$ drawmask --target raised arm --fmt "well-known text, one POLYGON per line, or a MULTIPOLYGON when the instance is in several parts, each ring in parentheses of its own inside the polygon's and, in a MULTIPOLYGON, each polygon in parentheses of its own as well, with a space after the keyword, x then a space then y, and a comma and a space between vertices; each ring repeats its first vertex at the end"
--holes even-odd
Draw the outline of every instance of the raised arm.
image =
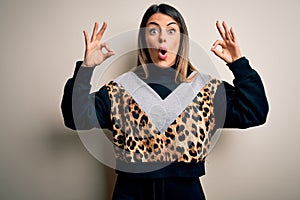
POLYGON ((247 128, 260 125, 265 123, 269 109, 269 107, 264 88, 263 83, 259 75, 250 65, 248 60, 244 57, 241 54, 236 35, 232 28, 229 29, 225 21, 221 25, 218 21, 216 25, 222 39, 223 40, 216 40, 211 50, 220 58, 225 61, 227 65, 234 75, 233 86, 224 81, 218 90, 214 101, 216 116, 225 119, 224 124, 219 124, 218 127, 233 128, 247 128), (217 46, 221 46, 222 50, 218 51, 217 46))
POLYGON ((110 113, 110 104, 105 86, 103 86, 98 92, 90 94, 91 85, 90 84, 91 78, 95 67, 114 54, 114 52, 105 43, 101 43, 101 39, 108 24, 104 23, 98 32, 98 23, 95 23, 91 39, 90 41, 86 31, 84 31, 84 37, 86 46, 84 58, 83 62, 80 61, 76 63, 76 67, 72 78, 68 80, 65 86, 61 107, 64 120, 66 126, 72 129, 83 130, 90 129, 95 127, 100 128, 110 128, 109 111, 110 113), (105 53, 101 50, 104 48, 108 51, 105 53))

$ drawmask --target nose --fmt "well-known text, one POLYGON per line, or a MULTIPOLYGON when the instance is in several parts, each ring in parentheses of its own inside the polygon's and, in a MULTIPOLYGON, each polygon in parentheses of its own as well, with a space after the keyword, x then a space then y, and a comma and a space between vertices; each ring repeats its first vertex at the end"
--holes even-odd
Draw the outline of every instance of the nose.
POLYGON ((166 30, 165 29, 161 31, 159 37, 159 43, 162 43, 166 42, 166 38, 167 34, 166 35, 166 30))

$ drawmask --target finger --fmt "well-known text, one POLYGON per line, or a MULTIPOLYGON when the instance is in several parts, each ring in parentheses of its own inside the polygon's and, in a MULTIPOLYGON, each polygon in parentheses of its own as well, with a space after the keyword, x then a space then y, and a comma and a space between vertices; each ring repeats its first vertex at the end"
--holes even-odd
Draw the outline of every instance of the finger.
POLYGON ((96 39, 100 41, 107 27, 107 23, 105 22, 103 22, 103 24, 100 30, 97 34, 97 35, 96 39))
POLYGON ((105 48, 108 52, 114 52, 108 45, 107 43, 103 43, 102 45, 101 43, 101 48, 105 48))
POLYGON ((102 48, 105 48, 107 52, 115 53, 114 52, 114 50, 113 50, 109 47, 107 43, 103 43, 105 44, 102 44, 102 48))
POLYGON ((88 34, 84 29, 83 33, 84 33, 85 44, 87 47, 89 42, 88 38, 88 34))
POLYGON ((95 23, 92 35, 91 41, 94 41, 95 40, 98 28, 98 24, 96 21, 95 23))
POLYGON ((225 33, 220 23, 219 22, 218 20, 216 23, 216 24, 218 31, 223 39, 225 39, 225 33))
POLYGON ((223 40, 217 40, 213 43, 212 48, 216 48, 219 44, 222 48, 224 45, 224 44, 223 40))
POLYGON ((225 21, 224 20, 222 24, 225 31, 226 40, 227 39, 232 40, 232 36, 231 35, 228 27, 225 21))
POLYGON ((223 47, 222 46, 223 42, 222 40, 216 40, 213 44, 211 50, 214 52, 219 51, 217 52, 221 52, 216 48, 219 46, 223 47))
POLYGON ((114 53, 116 52, 108 52, 103 56, 105 56, 105 60, 106 59, 116 54, 114 53))
POLYGON ((107 43, 104 43, 100 45, 101 51, 104 47, 105 49, 105 50, 108 52, 104 54, 105 59, 115 54, 115 52, 111 49, 109 47, 107 43))
POLYGON ((221 52, 216 48, 211 48, 211 51, 216 55, 221 58, 223 58, 223 53, 221 52))
POLYGON ((233 42, 236 42, 236 36, 235 32, 234 32, 232 27, 231 26, 230 33, 231 33, 233 42))

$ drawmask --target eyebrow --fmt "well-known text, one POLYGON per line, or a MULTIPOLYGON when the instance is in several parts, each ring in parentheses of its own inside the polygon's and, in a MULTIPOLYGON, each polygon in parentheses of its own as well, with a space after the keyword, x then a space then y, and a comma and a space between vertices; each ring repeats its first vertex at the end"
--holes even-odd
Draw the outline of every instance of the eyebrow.
MULTIPOLYGON (((152 24, 157 26, 161 26, 157 23, 155 22, 150 22, 146 25, 151 25, 152 24)), ((175 24, 176 25, 178 23, 174 22, 171 22, 166 25, 169 26, 175 24)))

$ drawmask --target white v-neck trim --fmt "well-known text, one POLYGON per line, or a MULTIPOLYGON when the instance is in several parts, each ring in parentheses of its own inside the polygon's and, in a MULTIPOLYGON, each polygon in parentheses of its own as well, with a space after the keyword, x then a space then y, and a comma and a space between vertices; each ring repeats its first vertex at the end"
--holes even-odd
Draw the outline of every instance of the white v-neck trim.
POLYGON ((165 131, 182 112, 193 100, 200 91, 211 79, 210 75, 197 73, 193 81, 191 82, 184 82, 180 84, 164 99, 163 99, 146 83, 142 80, 133 72, 127 72, 116 78, 114 81, 119 84, 127 91, 140 107, 148 116, 152 122, 157 128, 161 132, 165 131))

